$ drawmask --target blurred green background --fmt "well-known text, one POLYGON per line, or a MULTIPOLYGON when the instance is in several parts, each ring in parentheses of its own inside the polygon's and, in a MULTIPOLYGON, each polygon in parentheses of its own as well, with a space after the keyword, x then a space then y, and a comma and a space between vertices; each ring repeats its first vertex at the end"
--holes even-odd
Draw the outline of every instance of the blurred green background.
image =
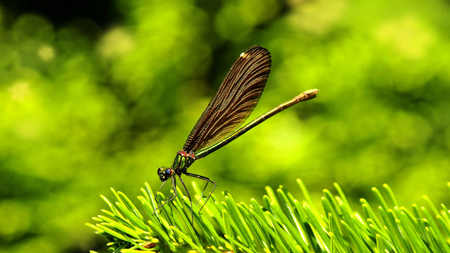
MULTIPOLYGON (((177 151, 181 149, 188 134, 234 61, 250 45, 260 45, 271 50, 273 68, 264 93, 250 120, 305 90, 318 87, 321 91, 316 99, 297 105, 269 120, 215 153, 195 163, 188 171, 209 177, 218 183, 217 194, 227 189, 238 202, 262 197, 265 185, 276 187, 283 184, 292 192, 299 192, 294 179, 301 178, 309 188, 315 201, 319 204, 322 188, 331 189, 334 181, 340 184, 356 206, 360 198, 372 199, 371 187, 388 183, 397 195, 400 205, 423 204, 421 197, 426 194, 436 203, 450 204, 446 187, 450 174, 450 7, 448 1, 402 1, 300 0, 184 1, 176 0, 154 1, 125 0, 92 2, 69 1, 73 6, 53 5, 49 2, 37 1, 0 1, 0 252, 85 252, 90 249, 106 250, 105 240, 84 225, 107 206, 98 195, 110 196, 110 186, 134 198, 146 181, 156 190, 161 185, 156 173, 158 167, 171 165, 177 151)), ((162 192, 168 193, 170 187, 166 186, 162 192)), ((192 179, 184 177, 189 186, 192 179)))

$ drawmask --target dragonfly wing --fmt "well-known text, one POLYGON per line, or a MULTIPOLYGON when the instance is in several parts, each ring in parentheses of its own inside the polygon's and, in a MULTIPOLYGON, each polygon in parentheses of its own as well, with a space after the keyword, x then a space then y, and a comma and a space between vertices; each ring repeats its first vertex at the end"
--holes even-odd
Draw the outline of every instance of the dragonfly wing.
POLYGON ((246 50, 235 62, 222 82, 218 90, 199 119, 189 135, 183 148, 186 151, 196 151, 207 148, 225 138, 243 124, 251 113, 258 102, 263 91, 270 72, 271 62, 270 52, 266 49, 258 46, 253 46, 246 50))

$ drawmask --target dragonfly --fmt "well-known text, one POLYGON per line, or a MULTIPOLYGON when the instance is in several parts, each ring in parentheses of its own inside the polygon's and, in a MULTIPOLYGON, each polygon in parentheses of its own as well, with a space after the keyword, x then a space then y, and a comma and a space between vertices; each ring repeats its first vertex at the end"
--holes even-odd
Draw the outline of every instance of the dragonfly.
POLYGON ((251 129, 284 110, 300 102, 315 98, 319 90, 313 89, 303 92, 292 99, 276 107, 243 126, 242 126, 257 104, 262 94, 271 69, 271 56, 268 50, 259 46, 252 46, 240 55, 223 80, 219 88, 191 131, 182 149, 177 152, 173 164, 170 168, 161 167, 156 171, 162 183, 158 193, 167 181, 171 180, 174 192, 168 200, 155 209, 155 211, 174 200, 177 196, 176 183, 177 176, 184 188, 191 204, 191 215, 193 221, 192 200, 188 190, 181 176, 184 175, 206 181, 202 196, 209 182, 214 185, 209 195, 199 211, 200 212, 207 202, 216 188, 217 183, 204 176, 187 172, 188 168, 196 161, 210 154, 228 144, 251 129))

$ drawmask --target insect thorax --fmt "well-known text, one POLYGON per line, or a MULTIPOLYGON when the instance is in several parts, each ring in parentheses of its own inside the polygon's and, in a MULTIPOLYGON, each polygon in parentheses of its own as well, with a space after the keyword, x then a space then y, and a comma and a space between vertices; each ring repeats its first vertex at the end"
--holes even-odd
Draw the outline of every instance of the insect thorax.
POLYGON ((191 166, 194 161, 196 160, 194 152, 189 152, 189 153, 183 150, 179 150, 181 151, 178 151, 171 169, 175 170, 176 174, 186 173, 187 169, 191 166))

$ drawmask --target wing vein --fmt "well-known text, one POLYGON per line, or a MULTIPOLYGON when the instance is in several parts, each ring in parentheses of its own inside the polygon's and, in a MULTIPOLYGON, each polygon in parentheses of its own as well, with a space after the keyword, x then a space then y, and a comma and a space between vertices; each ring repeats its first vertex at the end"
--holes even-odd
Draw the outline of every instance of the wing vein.
POLYGON ((199 119, 189 135, 182 150, 195 152, 210 146, 225 138, 241 126, 251 113, 258 102, 261 95, 264 89, 266 81, 270 72, 271 62, 271 57, 268 50, 258 46, 253 46, 246 50, 235 62, 223 80, 218 90, 199 119))

